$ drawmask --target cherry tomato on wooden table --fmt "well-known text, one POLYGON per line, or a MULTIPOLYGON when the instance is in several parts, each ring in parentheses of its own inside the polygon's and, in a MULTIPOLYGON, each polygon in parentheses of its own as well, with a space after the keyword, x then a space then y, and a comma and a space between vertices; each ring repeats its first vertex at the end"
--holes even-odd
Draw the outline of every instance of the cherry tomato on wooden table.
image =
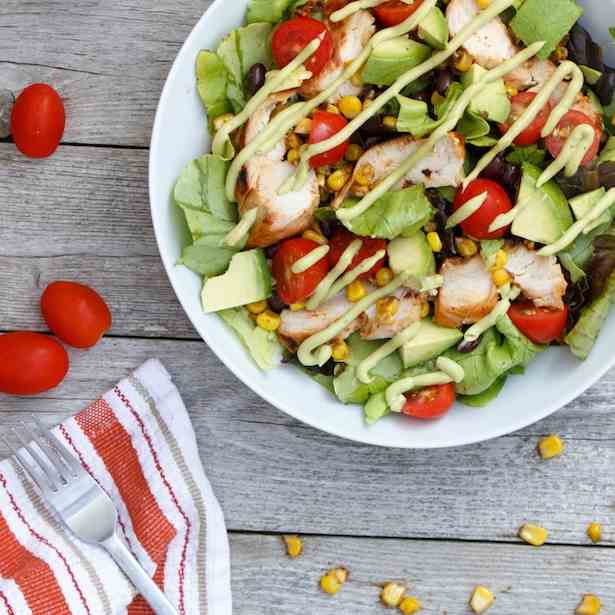
POLYGON ((490 233, 489 229, 490 225, 500 214, 504 214, 511 210, 513 206, 508 194, 499 183, 487 179, 478 179, 471 182, 465 190, 459 190, 453 205, 455 211, 472 199, 486 192, 487 197, 480 209, 459 224, 465 234, 480 240, 502 238, 508 231, 508 226, 490 233))
POLYGON ((512 304, 508 312, 508 315, 515 326, 527 337, 533 342, 539 344, 548 344, 560 338, 564 332, 567 323, 568 315, 568 307, 566 306, 561 310, 555 310, 539 307, 535 307, 531 301, 520 301, 512 304))
POLYGON ((595 130, 595 138, 593 143, 582 162, 582 166, 587 166, 592 162, 599 152, 602 134, 602 128, 597 126, 591 118, 583 113, 575 110, 571 110, 565 114, 552 134, 545 139, 545 143, 551 155, 555 158, 559 155, 572 131, 578 126, 584 124, 590 125, 595 130))
POLYGON ((403 414, 415 418, 425 420, 430 420, 439 418, 443 416, 450 410, 454 403, 456 398, 455 385, 451 384, 435 385, 418 390, 406 395, 406 403, 402 411, 403 414))
POLYGON ((69 366, 68 356, 62 345, 52 338, 43 334, 30 332, 16 332, 0 335, 0 392, 15 395, 35 395, 53 388, 60 384, 68 372, 69 366))
POLYGON ((390 0, 373 8, 374 12, 379 22, 383 25, 389 27, 395 26, 403 22, 411 16, 422 4, 422 0, 415 0, 412 4, 408 4, 399 0, 390 0))
POLYGON ((112 321, 111 313, 106 303, 96 291, 84 285, 75 282, 59 281, 48 285, 41 298, 41 308, 44 319, 52 332, 64 342, 74 347, 84 349, 93 347, 111 327, 112 321))
POLYGON ((62 100, 59 95, 51 86, 44 84, 33 84, 24 89, 16 99, 11 116, 11 131, 17 148, 25 155, 32 158, 44 158, 49 156, 57 149, 63 134, 65 126, 65 110, 62 100))
MULTIPOLYGON (((518 146, 527 146, 535 144, 541 138, 541 132, 547 122, 551 112, 551 106, 548 101, 527 128, 514 140, 514 144, 518 146)), ((511 99, 512 107, 511 113, 506 123, 500 125, 500 130, 503 135, 509 130, 511 126, 523 113, 533 101, 538 94, 530 92, 523 92, 516 95, 511 99)))
MULTIPOLYGON (((374 255, 380 250, 386 250, 387 242, 383 239, 376 239, 364 237, 359 237, 344 229, 339 229, 331 238, 329 243, 330 249, 328 256, 331 269, 335 266, 348 246, 356 239, 360 239, 363 243, 361 249, 348 268, 348 270, 352 269, 359 265, 362 261, 374 255)), ((374 277, 377 273, 385 264, 386 257, 384 257, 373 266, 371 270, 361 275, 360 279, 369 279, 374 277)))
POLYGON ((317 51, 306 61, 305 66, 314 76, 318 75, 333 56, 333 39, 325 24, 318 20, 307 17, 299 17, 281 23, 273 33, 272 46, 273 57, 278 68, 282 68, 289 64, 309 43, 324 33, 324 37, 317 51))
POLYGON ((291 269, 294 263, 315 249, 319 247, 318 243, 302 238, 292 238, 281 243, 272 260, 272 272, 277 284, 276 289, 279 296, 286 304, 290 305, 302 302, 310 296, 329 271, 328 258, 323 258, 304 272, 296 274, 291 269))
MULTIPOLYGON (((348 123, 342 115, 321 111, 316 111, 313 116, 312 125, 309 137, 309 144, 312 145, 325 141, 344 129, 348 123)), ((315 168, 329 165, 333 165, 343 159, 349 146, 349 141, 347 140, 340 145, 317 156, 313 156, 310 160, 310 167, 315 168)))

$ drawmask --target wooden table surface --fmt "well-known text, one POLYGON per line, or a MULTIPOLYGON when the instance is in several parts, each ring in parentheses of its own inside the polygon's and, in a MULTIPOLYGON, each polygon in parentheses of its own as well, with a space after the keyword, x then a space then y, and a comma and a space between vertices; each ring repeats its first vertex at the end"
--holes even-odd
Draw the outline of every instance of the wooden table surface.
POLYGON ((378 584, 390 579, 403 579, 424 602, 426 614, 468 614, 467 599, 475 583, 487 584, 498 596, 493 615, 572 614, 581 594, 594 591, 605 600, 604 613, 615 613, 615 418, 613 414, 614 372, 558 414, 518 433, 472 447, 428 452, 388 450, 361 446, 313 430, 270 407, 236 379, 198 338, 171 290, 159 258, 150 221, 147 188, 148 147, 155 108, 165 78, 178 49, 209 2, 186 0, 2 0, 0 7, 0 86, 17 92, 29 82, 51 82, 65 98, 68 120, 64 143, 52 158, 38 162, 22 157, 9 140, 0 143, 0 329, 44 329, 37 303, 45 284, 57 278, 81 280, 99 289, 113 307, 114 325, 110 335, 91 352, 73 354, 72 370, 63 386, 37 399, 0 398, 3 426, 13 425, 26 412, 37 411, 50 426, 77 410, 149 357, 158 356, 172 373, 187 403, 197 432, 205 468, 225 512, 231 539, 235 612, 242 615, 382 614, 378 584), (321 571, 339 564, 350 568, 350 581, 335 599, 317 590, 321 571), (546 463, 534 452, 539 436, 553 432, 560 434, 568 444, 564 456, 546 463), (548 527, 549 545, 537 550, 520 544, 516 532, 526 520, 548 527), (305 555, 294 562, 285 557, 279 534, 290 532, 305 535, 305 555), (605 538, 600 546, 590 546, 584 531, 591 520, 605 524, 605 538))

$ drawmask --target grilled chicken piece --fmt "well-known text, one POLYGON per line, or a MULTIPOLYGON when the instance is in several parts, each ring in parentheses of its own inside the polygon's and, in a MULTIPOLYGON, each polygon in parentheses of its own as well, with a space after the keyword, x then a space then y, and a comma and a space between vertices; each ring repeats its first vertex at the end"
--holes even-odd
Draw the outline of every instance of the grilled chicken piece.
POLYGON ((400 301, 399 309, 390 321, 384 322, 377 317, 377 309, 375 305, 370 308, 366 311, 367 318, 367 322, 361 327, 360 332, 361 337, 368 340, 373 340, 390 339, 411 325, 421 319, 421 310, 423 301, 419 295, 409 289, 401 288, 392 295, 400 301))
MULTIPOLYGON (((514 43, 505 24, 498 16, 470 37, 464 44, 466 51, 472 55, 480 65, 486 68, 493 68, 517 54, 519 50, 514 43)), ((480 9, 475 0, 451 0, 447 6, 446 15, 451 36, 455 36, 471 21, 479 14, 480 9)))
MULTIPOLYGON (((412 184, 423 184, 428 188, 434 188, 446 186, 459 186, 464 178, 465 145, 462 137, 456 133, 451 132, 436 143, 433 152, 418 163, 394 189, 400 190, 412 184)), ((410 136, 405 136, 371 147, 357 162, 353 175, 346 186, 337 196, 332 207, 339 207, 347 196, 364 196, 366 192, 365 188, 354 183, 357 175, 365 165, 370 165, 374 173, 372 182, 374 185, 395 171, 400 165, 404 161, 415 152, 417 148, 426 141, 417 140, 410 136)))
POLYGON ((447 259, 442 266, 440 273, 444 278, 444 283, 439 291, 436 306, 435 320, 437 324, 448 327, 458 327, 462 325, 476 323, 492 311, 498 301, 498 292, 486 267, 481 256, 478 255, 470 259, 454 258, 447 259))
POLYGON ((530 250, 521 244, 507 245, 508 261, 505 269, 513 276, 514 282, 528 299, 532 300, 537 307, 543 307, 561 310, 564 306, 563 299, 567 288, 567 284, 560 266, 555 256, 539 256, 535 250, 530 250))
MULTIPOLYGON (((341 22, 328 24, 332 35, 334 48, 332 58, 319 74, 304 83, 300 91, 305 98, 313 98, 329 87, 343 72, 347 64, 356 59, 364 49, 370 39, 376 33, 375 20, 370 11, 360 10, 341 22)), ((331 103, 336 103, 343 95, 358 95, 363 88, 353 85, 349 80, 339 88, 341 89, 329 99, 331 103)))

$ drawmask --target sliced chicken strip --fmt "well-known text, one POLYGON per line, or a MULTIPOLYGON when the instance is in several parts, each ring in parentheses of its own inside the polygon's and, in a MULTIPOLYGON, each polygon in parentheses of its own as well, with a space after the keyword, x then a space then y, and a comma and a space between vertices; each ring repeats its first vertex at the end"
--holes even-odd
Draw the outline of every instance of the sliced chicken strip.
MULTIPOLYGON (((456 133, 450 133, 437 142, 432 153, 418 163, 395 189, 400 190, 412 184, 423 184, 428 188, 434 188, 446 186, 458 187, 464 179, 465 144, 462 137, 456 133)), ((368 164, 373 171, 373 177, 372 184, 375 185, 394 171, 426 141, 417 140, 410 136, 404 136, 372 147, 360 158, 348 183, 335 199, 332 207, 339 207, 347 196, 365 196, 366 188, 355 183, 356 176, 368 164)))
POLYGON ((514 283, 519 286, 525 296, 534 302, 537 307, 544 307, 556 309, 563 309, 564 305, 563 300, 567 287, 567 283, 565 279, 561 268, 555 256, 539 256, 536 251, 530 250, 521 244, 507 246, 508 260, 506 269, 513 277, 514 283))
POLYGON ((439 325, 456 328, 462 325, 476 323, 492 311, 498 301, 498 292, 487 269, 481 256, 478 255, 470 259, 454 258, 447 259, 442 266, 440 273, 445 280, 439 291, 436 306, 435 320, 439 325))
MULTIPOLYGON (((476 60, 480 65, 486 68, 493 68, 517 54, 519 50, 514 43, 505 25, 499 17, 494 19, 466 40, 464 47, 476 60)), ((455 36, 471 21, 479 14, 480 8, 475 0, 450 0, 446 12, 446 16, 451 36, 455 36)))
POLYGON ((411 325, 421 319, 421 310, 423 301, 419 295, 407 289, 401 288, 393 296, 400 301, 399 309, 390 321, 384 322, 377 317, 377 309, 375 305, 370 308, 366 311, 367 318, 367 322, 361 327, 360 332, 361 337, 368 340, 373 340, 390 339, 411 325))
MULTIPOLYGON (((313 98, 325 90, 337 79, 341 76, 347 64, 355 60, 362 52, 370 39, 376 33, 375 19, 369 11, 362 10, 356 12, 345 20, 335 24, 328 22, 333 40, 334 48, 333 56, 329 62, 318 75, 304 83, 301 89, 301 94, 307 98, 313 98)), ((344 95, 358 95, 363 88, 354 85, 349 81, 340 87, 337 93, 330 98, 330 102, 335 103, 344 95)))

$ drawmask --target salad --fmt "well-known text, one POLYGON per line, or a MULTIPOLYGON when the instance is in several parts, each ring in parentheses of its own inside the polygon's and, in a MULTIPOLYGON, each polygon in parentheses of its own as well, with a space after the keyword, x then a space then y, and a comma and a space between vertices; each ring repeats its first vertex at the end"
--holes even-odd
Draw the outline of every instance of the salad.
POLYGON ((183 211, 193 241, 184 249, 180 262, 203 277, 203 311, 217 314, 234 330, 261 369, 271 369, 283 362, 296 364, 345 404, 361 404, 368 424, 395 412, 422 420, 442 417, 458 401, 473 406, 485 406, 501 392, 508 377, 519 375, 550 345, 566 345, 580 361, 588 357, 615 298, 615 124, 615 71, 604 64, 601 49, 577 22, 583 10, 572 0, 249 0, 246 24, 229 34, 215 50, 203 50, 196 59, 197 88, 208 115, 212 151, 186 165, 174 188, 173 200, 183 211))

